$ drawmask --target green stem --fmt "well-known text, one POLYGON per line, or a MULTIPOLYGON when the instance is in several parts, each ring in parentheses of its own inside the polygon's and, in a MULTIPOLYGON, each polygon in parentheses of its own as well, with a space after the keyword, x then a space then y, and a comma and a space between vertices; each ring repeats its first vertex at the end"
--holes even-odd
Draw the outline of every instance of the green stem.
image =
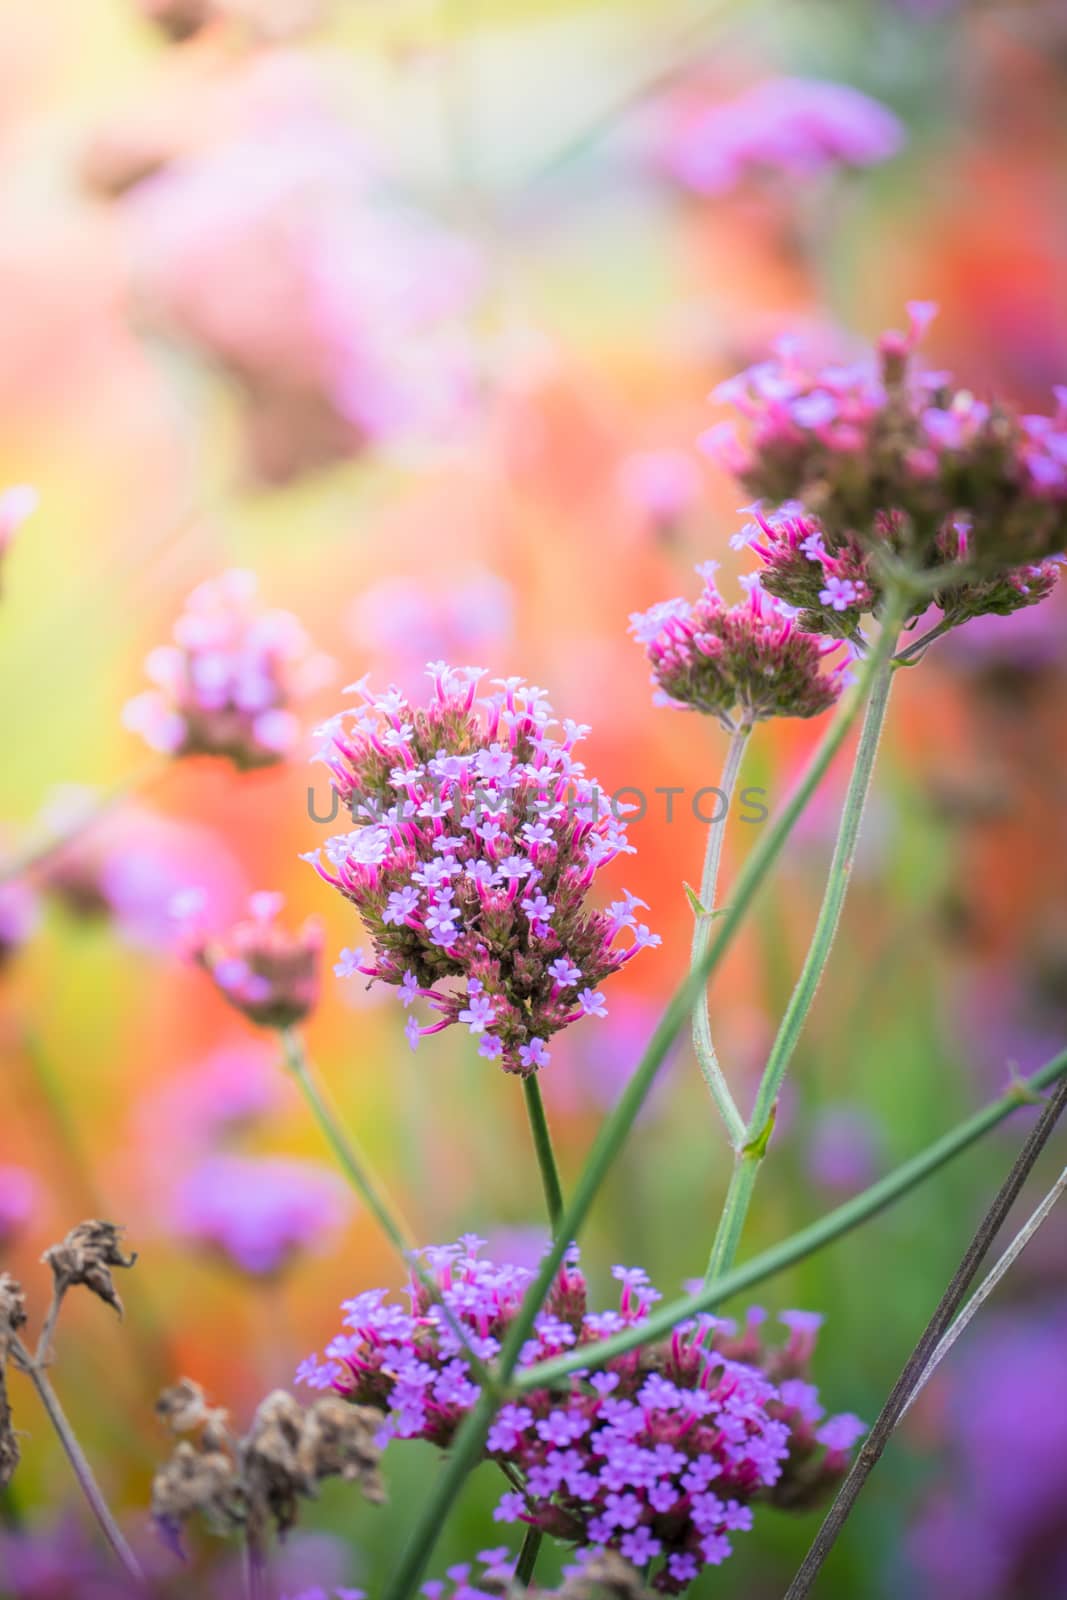
POLYGON ((556 1233, 563 1216, 564 1208, 562 1189, 544 1105, 536 1075, 532 1072, 522 1080, 530 1127, 538 1163, 552 1232, 556 1233))
POLYGON ((830 956, 852 870, 860 828, 884 722, 893 676, 892 658, 905 614, 905 599, 899 592, 891 592, 879 639, 868 657, 870 695, 841 817, 826 888, 807 955, 765 1065, 710 1254, 706 1280, 731 1269, 762 1162, 772 1132, 778 1096, 791 1059, 830 956))
POLYGON ((533 1527, 528 1527, 524 1536, 515 1568, 514 1581, 521 1588, 528 1588, 534 1572, 542 1540, 541 1530, 533 1527))
MULTIPOLYGON (((700 909, 696 911, 692 944, 691 967, 697 968, 706 952, 711 932, 722 850, 730 807, 744 753, 751 731, 751 724, 744 724, 732 733, 720 786, 723 803, 723 813, 710 823, 699 896, 700 909)), ((705 984, 694 1009, 693 1020, 693 1043, 698 1064, 707 1086, 723 1120, 732 1146, 738 1150, 745 1141, 746 1126, 721 1069, 711 1034, 707 988, 705 984)))
POLYGON ((479 1462, 501 1391, 509 1382, 570 1241, 577 1236, 603 1181, 651 1089, 674 1040, 692 1014, 694 1005, 727 951, 745 915, 798 820, 846 738, 864 702, 881 658, 876 650, 862 665, 857 683, 838 708, 793 793, 740 870, 729 905, 716 920, 718 929, 699 965, 691 969, 671 999, 642 1058, 608 1117, 602 1123, 553 1241, 507 1335, 499 1357, 496 1394, 484 1392, 456 1436, 430 1498, 424 1508, 381 1600, 410 1600, 420 1582, 441 1529, 469 1471, 479 1462))
POLYGON ((646 1320, 604 1340, 522 1370, 513 1386, 523 1392, 554 1384, 580 1370, 599 1367, 619 1355, 670 1333, 678 1324, 717 1306, 801 1261, 878 1214, 959 1155, 1024 1104, 1031 1104, 1040 1092, 1067 1075, 1067 1049, 1032 1076, 1013 1085, 1011 1089, 866 1190, 786 1240, 717 1278, 693 1295, 680 1298, 656 1309, 646 1320))
POLYGON ((392 1244, 410 1266, 414 1247, 409 1232, 393 1213, 370 1174, 368 1167, 314 1078, 302 1040, 293 1028, 281 1029, 281 1038, 287 1067, 296 1081, 315 1119, 346 1175, 392 1244))

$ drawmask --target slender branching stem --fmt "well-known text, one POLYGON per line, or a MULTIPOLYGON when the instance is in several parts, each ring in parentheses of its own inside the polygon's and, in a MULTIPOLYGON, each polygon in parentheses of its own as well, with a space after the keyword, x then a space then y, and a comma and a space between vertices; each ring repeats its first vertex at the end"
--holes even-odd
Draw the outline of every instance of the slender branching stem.
POLYGON ((1030 1104, 1045 1089, 1067 1077, 1067 1049, 1029 1078, 1016 1083, 1006 1092, 873 1185, 812 1224, 691 1294, 655 1308, 645 1321, 599 1342, 528 1367, 516 1376, 513 1387, 520 1391, 541 1388, 566 1380, 576 1371, 596 1368, 640 1345, 669 1335, 676 1326, 702 1312, 714 1310, 735 1295, 747 1291, 810 1256, 870 1220, 964 1152, 1023 1105, 1030 1104))
POLYGON ((870 692, 824 895, 807 955, 773 1043, 757 1091, 754 1107, 735 1161, 735 1167, 709 1258, 707 1280, 730 1269, 734 1261, 757 1178, 773 1129, 778 1096, 790 1062, 830 956, 852 870, 859 833, 885 718, 893 675, 892 659, 906 610, 905 596, 891 589, 878 640, 868 659, 870 692))
MULTIPOLYGON (((711 934, 724 837, 738 775, 751 730, 751 724, 743 723, 731 735, 719 790, 723 809, 709 825, 705 857, 693 932, 691 966, 698 968, 706 952, 711 934)), ((746 1126, 722 1071, 711 1035, 707 985, 702 988, 693 1012, 693 1044, 699 1068, 725 1125, 732 1147, 738 1151, 745 1141, 746 1126)))
POLYGON ((9 1345, 14 1364, 28 1376, 36 1391, 67 1457, 84 1496, 105 1537, 129 1576, 139 1583, 143 1581, 143 1572, 139 1562, 113 1517, 88 1461, 66 1416, 44 1368, 16 1336, 11 1336, 9 1345))
POLYGON ((921 1382, 933 1355, 962 1305, 971 1284, 1063 1111, 1067 1108, 1067 1078, 1063 1078, 1050 1097, 1005 1180, 980 1223, 952 1279, 849 1472, 784 1599, 805 1600, 868 1479, 886 1447, 917 1384, 921 1382))

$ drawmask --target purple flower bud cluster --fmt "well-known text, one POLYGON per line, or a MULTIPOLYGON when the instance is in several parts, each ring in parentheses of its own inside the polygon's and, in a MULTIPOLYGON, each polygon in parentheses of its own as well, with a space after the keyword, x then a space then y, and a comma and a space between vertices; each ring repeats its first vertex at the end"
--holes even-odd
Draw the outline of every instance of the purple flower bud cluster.
POLYGON ((791 340, 779 343, 774 356, 721 386, 716 395, 734 405, 749 422, 749 442, 742 444, 732 423, 713 428, 703 441, 759 500, 782 510, 766 516, 761 512, 737 542, 750 544, 766 563, 763 587, 799 610, 803 628, 853 638, 864 613, 876 610, 883 588, 880 558, 890 554, 914 570, 931 571, 958 563, 958 575, 948 570, 937 601, 952 626, 985 613, 1006 614, 1045 599, 1057 580, 1057 562, 1067 545, 1067 388, 1057 389, 1058 411, 1054 416, 1018 415, 955 386, 950 374, 915 370, 910 357, 936 309, 928 303, 911 303, 909 332, 883 334, 874 357, 853 363, 812 367, 791 340))
MULTIPOLYGON (((572 1376, 569 1386, 532 1390, 498 1410, 487 1438, 486 1455, 506 1467, 514 1485, 497 1504, 496 1521, 531 1525, 575 1545, 614 1549, 639 1568, 656 1563, 653 1588, 680 1594, 706 1565, 718 1565, 731 1551, 730 1534, 750 1527, 754 1499, 791 1507, 807 1505, 842 1475, 863 1425, 849 1415, 828 1420, 806 1375, 820 1318, 809 1313, 783 1313, 789 1335, 784 1345, 765 1346, 757 1332, 763 1313, 753 1312, 740 1334, 734 1324, 704 1315, 677 1326, 667 1340, 619 1355, 601 1369, 572 1376)), ((413 1278, 410 1311, 388 1301, 386 1290, 367 1291, 344 1305, 346 1332, 300 1367, 297 1379, 382 1409, 384 1437, 421 1438, 446 1448, 479 1394, 444 1308, 413 1278)), ((490 1363, 496 1356, 535 1273, 479 1258, 482 1241, 470 1237, 424 1254, 444 1307, 461 1323, 477 1356, 490 1363)), ((576 1247, 571 1247, 520 1357, 519 1369, 643 1323, 658 1295, 641 1269, 614 1268, 621 1289, 618 1309, 591 1313, 576 1247)))
POLYGON ((412 1015, 406 1029, 413 1049, 421 1036, 460 1022, 479 1040, 479 1054, 524 1077, 548 1063, 550 1036, 581 1017, 607 1014, 597 985, 658 937, 636 918, 642 903, 629 893, 603 911, 589 909, 585 898, 596 872, 623 853, 632 853, 623 822, 572 752, 589 729, 566 720, 558 736, 545 693, 516 679, 498 680, 495 692, 478 701, 481 669, 452 669, 439 662, 428 669, 435 688, 428 705, 415 707, 396 688, 377 695, 358 683, 361 706, 327 724, 324 756, 336 792, 359 826, 308 855, 322 877, 358 908, 373 942, 373 960, 347 950, 335 970, 342 976, 358 973, 398 987, 405 1007, 423 997, 438 1019, 425 1027, 412 1015), (633 933, 626 949, 614 942, 625 928, 633 933))
POLYGON ((284 1029, 301 1021, 314 1009, 319 997, 323 936, 320 922, 310 917, 296 933, 281 928, 276 919, 285 901, 278 893, 260 892, 249 897, 249 917, 234 924, 219 936, 209 933, 202 922, 203 896, 198 890, 188 890, 175 897, 173 908, 187 953, 210 975, 220 992, 239 1011, 257 1026, 284 1029))
POLYGON ((212 1155, 191 1171, 178 1188, 173 1207, 173 1225, 179 1237, 220 1253, 245 1273, 261 1277, 278 1275, 302 1252, 325 1246, 348 1212, 348 1192, 333 1172, 315 1163, 292 1159, 247 1157, 229 1153, 212 1155))
POLYGON ((284 759, 294 746, 301 731, 291 705, 324 683, 330 673, 329 659, 314 652, 299 620, 287 611, 261 609, 256 602, 257 579, 251 571, 233 569, 194 588, 173 630, 174 644, 152 650, 145 667, 156 687, 136 697, 125 707, 125 725, 142 736, 153 749, 176 756, 203 754, 226 757, 242 770, 272 765, 284 759))
POLYGON ((793 608, 764 592, 758 577, 741 580, 748 593, 747 600, 728 608, 715 585, 716 562, 709 562, 696 569, 704 580, 704 591, 694 604, 679 598, 657 604, 647 612, 631 614, 630 630, 647 651, 658 703, 715 715, 728 727, 774 716, 812 717, 834 705, 852 656, 846 655, 830 672, 822 671, 824 657, 839 650, 842 644, 799 629, 793 608))

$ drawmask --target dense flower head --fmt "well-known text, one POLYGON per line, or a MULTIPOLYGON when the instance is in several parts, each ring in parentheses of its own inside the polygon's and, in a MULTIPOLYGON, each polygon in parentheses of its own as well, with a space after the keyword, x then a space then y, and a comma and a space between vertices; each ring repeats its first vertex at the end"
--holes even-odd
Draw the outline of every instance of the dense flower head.
POLYGON ((204 754, 226 757, 241 770, 271 765, 284 759, 299 738, 300 727, 292 706, 329 677, 330 661, 314 651, 302 624, 288 611, 263 609, 257 602, 257 578, 250 570, 232 569, 195 587, 173 629, 174 644, 151 651, 145 669, 156 686, 128 703, 123 716, 127 726, 140 734, 152 748, 176 756, 204 754))
POLYGON ((660 942, 636 916, 643 903, 627 893, 603 912, 586 907, 586 894, 598 869, 631 849, 623 820, 572 752, 589 729, 568 720, 554 736, 555 722, 544 692, 515 679, 497 680, 494 692, 478 701, 482 670, 436 664, 429 669, 435 688, 427 706, 413 706, 396 688, 374 695, 363 682, 355 686, 362 704, 327 724, 323 754, 336 792, 358 826, 309 856, 321 875, 357 907, 372 938, 373 958, 346 950, 336 969, 341 976, 358 973, 399 987, 405 1007, 422 997, 438 1015, 429 1027, 409 1018, 409 1042, 458 1022, 479 1038, 479 1053, 524 1076, 547 1064, 550 1036, 584 1015, 603 1016, 607 1007, 597 985, 644 946, 660 942), (625 929, 633 931, 628 948, 615 943, 625 929))
POLYGON ((323 932, 317 919, 308 918, 297 932, 286 931, 276 920, 285 902, 280 894, 259 891, 248 899, 248 916, 217 935, 207 930, 204 919, 205 896, 198 890, 186 890, 175 897, 172 907, 186 952, 211 976, 221 994, 255 1025, 281 1030, 302 1021, 314 1008, 319 998, 323 932))
POLYGON ((685 109, 671 134, 665 154, 668 170, 682 185, 704 195, 721 195, 735 188, 751 173, 771 173, 793 178, 811 177, 839 167, 864 167, 882 163, 897 153, 904 141, 904 128, 887 107, 851 86, 816 79, 781 77, 753 85, 732 99, 685 109))
MULTIPOLYGON (((667 1340, 615 1357, 600 1370, 573 1375, 568 1387, 532 1390, 497 1411, 485 1448, 515 1482, 495 1509, 496 1521, 530 1525, 575 1545, 614 1549, 641 1569, 655 1562, 655 1589, 681 1593, 706 1565, 718 1565, 731 1551, 730 1534, 752 1525, 751 1502, 758 1499, 792 1507, 807 1505, 846 1470, 849 1448, 864 1428, 848 1415, 827 1420, 807 1373, 820 1318, 803 1312, 783 1313, 789 1336, 782 1345, 765 1344, 759 1332, 762 1313, 752 1312, 744 1328, 704 1315, 679 1325, 667 1340)), ((410 1310, 389 1301, 385 1290, 364 1292, 344 1305, 346 1331, 299 1369, 300 1380, 382 1409, 384 1437, 421 1438, 446 1447, 479 1395, 448 1313, 462 1325, 477 1356, 492 1362, 535 1274, 529 1269, 491 1263, 478 1255, 482 1242, 467 1236, 458 1245, 428 1250, 424 1260, 443 1305, 413 1278, 410 1310)), ((641 1269, 614 1269, 621 1288, 618 1309, 590 1312, 576 1248, 571 1247, 520 1358, 519 1369, 644 1322, 658 1296, 641 1269)))
POLYGON ((767 564, 763 587, 800 610, 804 628, 852 637, 863 615, 876 609, 883 591, 881 556, 891 555, 915 570, 947 569, 937 600, 951 625, 984 613, 1006 614, 1044 599, 1057 581, 1056 561, 1067 546, 1067 387, 1057 390, 1059 408, 1055 416, 1019 415, 955 386, 949 374, 915 369, 911 356, 936 308, 919 302, 909 305, 909 331, 883 334, 873 358, 812 367, 793 341, 780 341, 772 357, 719 387, 717 396, 733 404, 749 422, 747 443, 729 422, 711 430, 704 440, 751 493, 778 511, 760 511, 737 542, 749 543, 767 564))
POLYGON ((240 1270, 255 1276, 273 1276, 284 1270, 301 1253, 327 1247, 349 1210, 348 1192, 333 1172, 316 1163, 297 1159, 253 1157, 221 1152, 209 1157, 188 1173, 175 1194, 172 1219, 175 1232, 184 1239, 221 1253, 240 1270))
POLYGON ((697 568, 705 587, 695 603, 680 598, 660 603, 630 618, 631 633, 645 646, 659 703, 718 716, 728 727, 774 716, 812 717, 831 707, 837 699, 850 658, 846 655, 831 671, 823 670, 824 657, 839 650, 840 641, 828 641, 798 627, 792 607, 765 592, 758 578, 743 580, 748 599, 728 607, 717 590, 714 561, 697 568))

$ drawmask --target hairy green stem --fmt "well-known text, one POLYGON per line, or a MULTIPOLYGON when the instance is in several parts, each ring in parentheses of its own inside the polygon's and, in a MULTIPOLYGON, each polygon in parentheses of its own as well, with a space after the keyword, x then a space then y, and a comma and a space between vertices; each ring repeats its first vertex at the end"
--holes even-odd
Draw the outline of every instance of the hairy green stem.
POLYGON ((601 1341, 524 1369, 515 1379, 514 1388, 523 1391, 545 1387, 567 1378, 576 1371, 600 1367, 616 1356, 669 1334, 677 1325, 730 1299, 809 1257, 890 1206, 983 1137, 1021 1106, 1032 1103, 1041 1091, 1067 1076, 1067 1049, 1029 1078, 1014 1084, 1009 1091, 960 1124, 873 1185, 806 1228, 704 1286, 698 1292, 657 1307, 645 1321, 601 1341))
POLYGON ((778 857, 795 824, 821 782, 865 702, 880 660, 877 650, 862 664, 856 684, 839 706, 801 778, 778 817, 769 825, 738 875, 730 903, 717 920, 717 930, 701 962, 689 972, 672 997, 641 1059, 610 1114, 602 1123, 554 1239, 504 1341, 497 1368, 497 1394, 484 1391, 457 1434, 430 1496, 381 1600, 409 1600, 416 1591, 446 1517, 459 1494, 468 1472, 480 1461, 493 1416, 558 1271, 569 1242, 577 1236, 604 1179, 648 1095, 670 1049, 711 976, 721 962, 751 904, 778 857))
MULTIPOLYGON (((707 843, 692 942, 691 966, 698 969, 707 949, 711 933, 723 844, 731 803, 743 757, 751 731, 751 724, 745 723, 732 733, 720 785, 723 810, 709 825, 707 843)), ((711 1034, 707 988, 705 983, 693 1012, 693 1041, 697 1062, 713 1100, 725 1124, 731 1145, 737 1151, 745 1141, 746 1126, 721 1069, 711 1034)))
POLYGON ((556 1233, 563 1216, 564 1208, 562 1188, 546 1113, 536 1074, 531 1072, 523 1081, 524 1096, 532 1137, 539 1168, 552 1234, 556 1233))
POLYGON ((772 1133, 778 1095, 830 955, 851 874, 860 829, 886 713, 893 676, 892 660, 907 606, 903 594, 891 591, 879 637, 867 661, 870 693, 823 899, 807 955, 769 1054, 741 1146, 709 1258, 706 1281, 729 1270, 734 1261, 758 1175, 772 1133))

